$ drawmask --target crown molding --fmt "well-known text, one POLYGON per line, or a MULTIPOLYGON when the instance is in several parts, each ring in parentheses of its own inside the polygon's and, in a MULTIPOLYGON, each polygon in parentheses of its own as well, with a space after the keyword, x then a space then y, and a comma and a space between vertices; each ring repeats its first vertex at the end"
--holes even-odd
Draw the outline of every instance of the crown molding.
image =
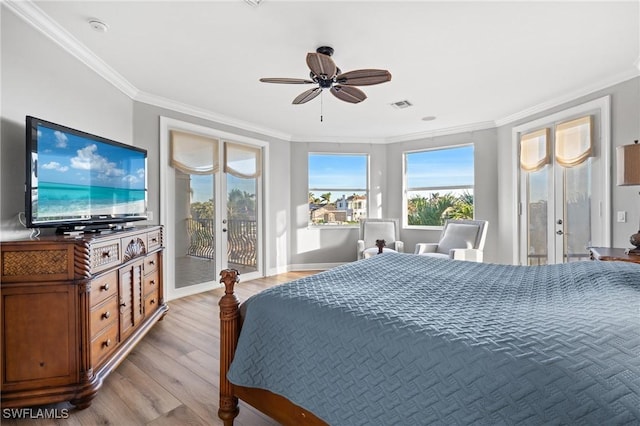
POLYGON ((129 97, 132 98, 138 93, 138 89, 91 51, 70 33, 54 21, 35 4, 31 1, 5 0, 4 4, 14 13, 37 30, 53 41, 129 97))
POLYGON ((494 121, 485 121, 483 122, 479 122, 444 128, 421 132, 402 135, 395 137, 390 137, 386 139, 386 143, 392 143, 413 141, 417 140, 462 133, 467 133, 495 128, 496 126, 494 121))
POLYGON ((344 143, 377 144, 385 144, 389 141, 385 138, 379 138, 355 137, 333 136, 298 136, 294 135, 290 138, 292 142, 307 143, 344 143))
MULTIPOLYGON (((610 78, 599 81, 599 82, 545 102, 500 119, 495 120, 495 126, 498 127, 515 122, 519 120, 529 118, 536 114, 544 112, 550 109, 575 100, 585 96, 590 95, 598 91, 640 76, 640 68, 632 69, 626 72, 617 75, 610 78)), ((636 62, 640 67, 640 57, 636 62)))
POLYGON ((145 92, 139 91, 133 99, 135 101, 186 114, 192 116, 208 120, 213 121, 219 124, 227 125, 241 129, 245 131, 254 132, 264 136, 269 136, 287 141, 291 141, 291 135, 268 128, 257 126, 256 125, 245 121, 239 120, 187 104, 181 103, 171 99, 165 98, 145 92))

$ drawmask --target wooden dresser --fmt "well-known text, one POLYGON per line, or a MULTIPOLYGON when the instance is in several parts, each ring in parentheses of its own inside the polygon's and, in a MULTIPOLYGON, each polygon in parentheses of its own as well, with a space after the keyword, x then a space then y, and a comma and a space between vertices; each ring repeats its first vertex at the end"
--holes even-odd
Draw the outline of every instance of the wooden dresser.
POLYGON ((0 243, 1 353, 1 400, 3 408, 21 407, 68 401, 80 408, 88 407, 105 378, 126 356, 158 320, 162 319, 169 308, 164 301, 162 271, 163 253, 162 226, 145 226, 128 230, 78 236, 49 236, 36 239, 5 242, 0 243))
POLYGON ((590 256, 591 260, 608 261, 623 261, 627 262, 640 263, 640 255, 632 254, 627 253, 625 249, 619 248, 591 247, 590 248, 590 256))

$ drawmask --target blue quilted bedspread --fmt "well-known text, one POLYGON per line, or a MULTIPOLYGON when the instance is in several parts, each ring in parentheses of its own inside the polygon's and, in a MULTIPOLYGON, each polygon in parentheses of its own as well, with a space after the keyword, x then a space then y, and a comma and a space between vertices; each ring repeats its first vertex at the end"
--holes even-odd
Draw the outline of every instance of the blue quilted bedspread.
POLYGON ((268 389, 313 412, 331 425, 582 424, 640 424, 640 264, 586 261, 560 265, 525 267, 454 261, 412 255, 389 253, 343 266, 266 290, 249 300, 238 347, 228 378, 235 384, 268 389))

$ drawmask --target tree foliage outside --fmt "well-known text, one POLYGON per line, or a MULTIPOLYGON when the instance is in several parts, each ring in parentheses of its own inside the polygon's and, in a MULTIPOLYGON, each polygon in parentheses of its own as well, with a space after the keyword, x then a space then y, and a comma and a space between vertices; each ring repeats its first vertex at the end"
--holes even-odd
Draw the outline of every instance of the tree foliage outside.
POLYGON ((442 226, 447 219, 473 219, 474 206, 473 205, 473 194, 467 192, 457 195, 450 193, 442 194, 435 192, 427 197, 421 196, 415 196, 408 201, 408 225, 433 226, 442 226))
POLYGON ((235 188, 229 192, 228 197, 227 206, 228 218, 231 219, 256 220, 255 209, 255 195, 239 189, 235 188))
POLYGON ((215 211, 214 207, 214 203, 213 199, 209 199, 208 201, 204 202, 195 202, 191 204, 191 217, 194 219, 213 219, 215 211))
MULTIPOLYGON (((239 189, 233 189, 228 193, 227 207, 229 220, 234 219, 255 220, 255 195, 239 189)), ((190 208, 192 218, 197 220, 208 219, 214 219, 215 213, 214 199, 210 199, 205 202, 192 202, 190 208)))

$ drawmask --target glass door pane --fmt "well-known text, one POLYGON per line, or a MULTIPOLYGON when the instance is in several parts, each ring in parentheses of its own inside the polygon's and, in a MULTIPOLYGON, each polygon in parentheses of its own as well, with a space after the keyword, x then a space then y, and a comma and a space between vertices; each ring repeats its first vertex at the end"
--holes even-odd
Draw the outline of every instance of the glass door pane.
POLYGON ((592 162, 590 158, 581 164, 564 169, 564 244, 563 253, 565 262, 585 260, 590 259, 588 247, 592 245, 592 232, 591 228, 592 212, 591 176, 592 162))
POLYGON ((175 289, 185 290, 190 287, 212 284, 217 279, 216 271, 215 210, 214 206, 215 194, 215 175, 198 175, 188 174, 175 170, 175 226, 176 230, 175 261, 175 289))
POLYGON ((226 242, 227 264, 229 268, 237 269, 241 275, 258 271, 258 195, 258 179, 237 177, 226 173, 227 205, 227 216, 223 231, 226 229, 227 237, 226 242))
POLYGON ((526 227, 527 233, 527 265, 545 265, 549 263, 549 245, 548 240, 549 228, 548 219, 549 199, 550 177, 551 166, 547 165, 541 169, 533 172, 526 172, 526 195, 527 223, 526 227))

